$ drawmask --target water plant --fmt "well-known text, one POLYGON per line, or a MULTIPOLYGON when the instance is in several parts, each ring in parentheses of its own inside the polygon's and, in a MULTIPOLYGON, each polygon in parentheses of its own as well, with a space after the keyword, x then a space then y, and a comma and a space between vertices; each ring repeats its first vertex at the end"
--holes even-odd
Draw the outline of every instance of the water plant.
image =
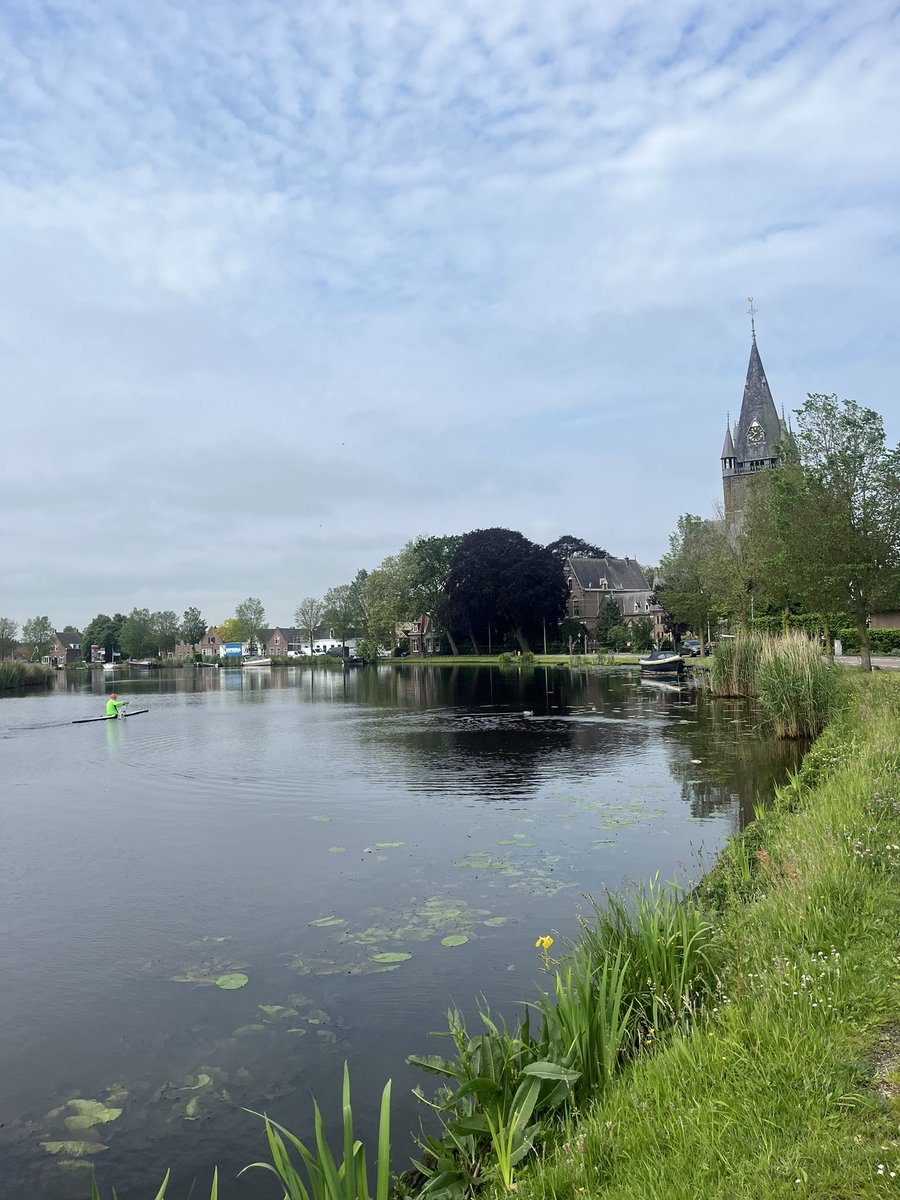
POLYGON ((54 669, 46 664, 5 660, 0 662, 0 689, 13 688, 34 685, 48 685, 54 677, 54 669))
POLYGON ((763 709, 777 736, 784 738, 813 738, 824 727, 839 696, 840 686, 837 669, 824 661, 818 644, 800 631, 790 631, 780 638, 765 638, 758 666, 758 692, 763 709))
MULTIPOLYGON (((318 1105, 314 1100, 315 1150, 308 1148, 299 1138, 264 1114, 255 1113, 264 1121, 267 1141, 271 1161, 250 1163, 244 1170, 261 1169, 275 1174, 283 1188, 285 1200, 371 1200, 364 1144, 354 1137, 349 1070, 346 1061, 344 1067, 342 1097, 343 1156, 339 1165, 326 1141, 323 1121, 318 1105), (291 1149, 295 1150, 303 1167, 303 1175, 291 1155, 291 1149)), ((390 1079, 383 1090, 380 1108, 376 1177, 375 1200, 387 1200, 390 1180, 390 1109, 391 1083, 390 1079)))

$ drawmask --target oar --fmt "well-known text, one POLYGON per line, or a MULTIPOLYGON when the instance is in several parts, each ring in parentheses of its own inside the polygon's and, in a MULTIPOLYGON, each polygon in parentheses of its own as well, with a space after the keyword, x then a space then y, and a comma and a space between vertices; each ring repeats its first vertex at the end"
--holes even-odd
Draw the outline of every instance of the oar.
MULTIPOLYGON (((76 724, 83 723, 89 723, 114 719, 118 719, 118 714, 111 715, 92 718, 74 720, 70 723, 76 724)), ((122 715, 126 717, 134 715, 138 715, 149 712, 149 708, 144 710, 135 710, 122 715)))

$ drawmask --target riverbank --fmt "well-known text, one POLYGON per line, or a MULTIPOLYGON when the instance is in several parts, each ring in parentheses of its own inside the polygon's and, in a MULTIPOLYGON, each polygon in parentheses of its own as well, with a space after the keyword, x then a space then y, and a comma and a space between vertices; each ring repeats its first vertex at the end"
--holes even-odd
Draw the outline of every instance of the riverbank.
MULTIPOLYGON (((697 1200, 701 1197, 879 1197, 897 1194, 900 1183, 900 982, 897 968, 900 932, 900 679, 878 676, 859 681, 848 707, 824 732, 791 782, 777 792, 774 807, 734 841, 696 896, 697 902, 717 927, 722 956, 719 994, 687 1031, 652 1040, 650 1052, 636 1058, 575 1121, 540 1139, 535 1158, 521 1162, 515 1191, 519 1200, 608 1197, 612 1200, 697 1200)), ((499 1184, 487 1193, 493 1200, 509 1193, 499 1184)))
POLYGON ((47 665, 39 663, 27 663, 16 661, 1 661, 0 666, 0 690, 37 686, 48 686, 53 679, 55 673, 53 668, 47 665))

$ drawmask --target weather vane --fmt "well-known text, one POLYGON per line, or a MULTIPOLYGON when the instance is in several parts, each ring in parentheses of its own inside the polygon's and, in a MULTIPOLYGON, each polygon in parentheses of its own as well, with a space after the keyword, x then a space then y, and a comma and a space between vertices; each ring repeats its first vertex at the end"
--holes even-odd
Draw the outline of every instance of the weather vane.
POLYGON ((754 343, 756 339, 755 326, 755 314, 757 310, 754 305, 752 295, 748 299, 748 312, 751 318, 751 323, 752 339, 754 343))

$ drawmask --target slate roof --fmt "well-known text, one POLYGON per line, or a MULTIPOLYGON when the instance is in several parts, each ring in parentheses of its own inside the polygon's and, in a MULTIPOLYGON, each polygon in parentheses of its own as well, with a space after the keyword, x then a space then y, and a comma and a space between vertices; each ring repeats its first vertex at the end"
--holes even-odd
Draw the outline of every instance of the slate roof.
POLYGON ((734 444, 729 423, 726 430, 726 434, 721 455, 722 460, 735 458, 734 444))
MULTIPOLYGON (((756 342, 755 336, 752 343, 743 395, 742 406, 733 441, 733 456, 739 464, 774 458, 775 454, 774 448, 783 436, 783 426, 777 414, 756 342), (762 430, 762 438, 755 441, 748 440, 748 433, 754 424, 762 430)), ((724 450, 722 457, 726 457, 724 450)))
POLYGON ((638 592, 649 592, 649 585, 638 562, 627 557, 623 559, 608 556, 601 558, 568 558, 567 562, 577 582, 583 590, 600 590, 638 592))

